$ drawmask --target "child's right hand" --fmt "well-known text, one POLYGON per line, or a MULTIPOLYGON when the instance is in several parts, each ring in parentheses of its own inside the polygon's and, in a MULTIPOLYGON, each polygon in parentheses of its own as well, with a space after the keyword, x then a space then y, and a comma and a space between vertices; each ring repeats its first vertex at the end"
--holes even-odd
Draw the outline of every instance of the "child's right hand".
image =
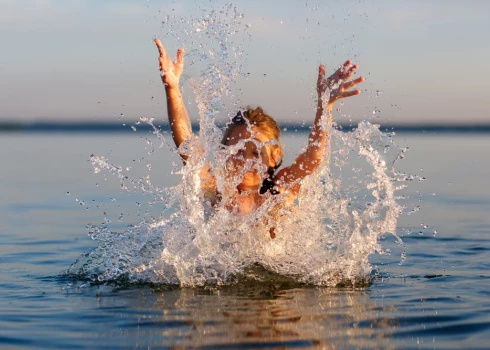
POLYGON ((159 61, 160 66, 160 70, 162 74, 162 80, 164 84, 170 88, 178 88, 184 65, 184 48, 178 48, 177 55, 174 61, 170 60, 167 54, 165 49, 160 40, 156 37, 155 42, 160 54, 159 61))

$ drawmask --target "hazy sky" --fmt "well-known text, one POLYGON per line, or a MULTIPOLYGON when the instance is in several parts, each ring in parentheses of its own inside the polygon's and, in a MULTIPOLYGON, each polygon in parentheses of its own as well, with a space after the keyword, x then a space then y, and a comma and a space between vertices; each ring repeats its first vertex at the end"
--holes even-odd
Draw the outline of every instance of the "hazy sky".
MULTIPOLYGON (((248 0, 229 2, 243 15, 241 27, 249 29, 227 42, 228 47, 239 43, 245 52, 240 61, 242 72, 250 73, 248 79, 240 79, 233 88, 240 105, 260 105, 279 121, 314 120, 313 103, 318 63, 324 63, 330 71, 349 57, 361 66, 358 73, 366 77, 362 95, 349 100, 341 107, 345 116, 336 115, 339 121, 374 119, 372 110, 377 110, 380 123, 418 123, 422 122, 463 123, 490 122, 489 102, 490 56, 490 0, 453 1, 449 0, 394 0, 322 1, 248 0), (376 91, 383 91, 377 98, 376 91)), ((140 116, 166 118, 164 92, 159 79, 157 55, 152 39, 159 35, 172 56, 180 44, 187 49, 185 78, 198 76, 203 64, 190 64, 214 43, 196 30, 195 20, 215 10, 225 10, 225 1, 97 0, 0 0, 0 120, 118 120, 123 113, 125 120, 137 120, 140 116)), ((185 95, 190 104, 191 114, 195 115, 194 96, 185 82, 185 95)))

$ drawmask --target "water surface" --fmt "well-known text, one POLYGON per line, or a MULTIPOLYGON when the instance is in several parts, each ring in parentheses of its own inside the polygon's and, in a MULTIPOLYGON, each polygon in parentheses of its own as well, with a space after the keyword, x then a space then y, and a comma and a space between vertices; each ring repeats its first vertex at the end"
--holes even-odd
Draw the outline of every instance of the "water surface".
MULTIPOLYGON (((145 215, 147 195, 120 191, 118 180, 110 176, 95 175, 88 161, 91 153, 106 155, 116 164, 131 165, 135 175, 147 173, 146 160, 151 159, 153 180, 164 187, 178 183, 179 177, 170 173, 172 161, 178 161, 177 156, 163 152, 150 155, 144 152, 145 136, 70 134, 2 134, 0 140, 1 177, 0 264, 0 345, 8 348, 160 348, 180 346, 202 348, 440 348, 486 348, 490 337, 490 277, 489 273, 490 191, 487 185, 490 166, 486 161, 490 142, 487 135, 397 135, 397 143, 411 148, 396 169, 427 178, 426 181, 413 180, 404 194, 409 197, 401 201, 408 208, 419 208, 413 214, 400 216, 398 230, 404 241, 400 246, 391 234, 384 237, 382 245, 393 252, 390 256, 373 255, 370 259, 378 274, 371 287, 354 290, 291 286, 287 284, 243 285, 222 288, 166 289, 161 286, 91 285, 65 277, 63 273, 80 254, 93 248, 96 244, 86 234, 85 225, 111 220, 113 230, 122 230, 145 215), (404 250, 407 258, 401 263, 404 250)), ((290 141, 292 154, 301 144, 290 141)))

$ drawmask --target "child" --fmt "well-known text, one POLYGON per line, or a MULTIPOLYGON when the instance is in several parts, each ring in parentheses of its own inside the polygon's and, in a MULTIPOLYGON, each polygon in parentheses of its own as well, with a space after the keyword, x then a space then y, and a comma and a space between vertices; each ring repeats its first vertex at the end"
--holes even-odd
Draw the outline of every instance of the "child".
MULTIPOLYGON (((239 112, 228 126, 222 142, 224 146, 237 146, 241 149, 226 160, 225 175, 232 180, 238 174, 242 174, 233 193, 224 204, 229 211, 237 215, 245 215, 254 211, 261 206, 270 195, 283 194, 287 202, 292 202, 299 192, 301 180, 313 173, 322 160, 329 141, 329 132, 320 124, 325 110, 323 96, 329 88, 330 94, 326 107, 327 121, 331 125, 333 104, 340 99, 360 94, 360 90, 351 89, 365 80, 363 77, 348 81, 358 67, 349 60, 330 77, 325 77, 325 67, 320 64, 317 84, 318 102, 315 120, 308 141, 308 145, 305 151, 297 157, 293 164, 275 173, 282 163, 283 153, 279 140, 280 130, 277 123, 260 108, 239 112)), ((184 142, 193 138, 190 121, 179 87, 179 81, 184 67, 184 50, 179 47, 175 61, 170 60, 160 40, 154 39, 160 53, 159 64, 166 93, 168 116, 173 138, 177 148, 184 142)), ((220 199, 211 167, 206 166, 201 172, 201 182, 205 192, 214 194, 214 198, 220 199)), ((181 154, 185 163, 188 156, 181 154)), ((274 239, 273 228, 270 233, 274 239)))

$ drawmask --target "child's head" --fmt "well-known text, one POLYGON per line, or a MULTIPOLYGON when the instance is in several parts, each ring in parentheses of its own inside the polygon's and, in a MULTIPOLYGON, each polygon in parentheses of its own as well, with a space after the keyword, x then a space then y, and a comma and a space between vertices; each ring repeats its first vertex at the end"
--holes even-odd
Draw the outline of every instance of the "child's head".
POLYGON ((283 153, 282 146, 280 142, 280 130, 276 121, 264 112, 262 108, 258 107, 254 109, 250 108, 245 112, 239 112, 232 120, 225 132, 222 143, 225 145, 235 145, 242 140, 252 140, 245 142, 245 149, 239 151, 233 158, 235 165, 243 166, 244 162, 248 160, 260 161, 267 169, 267 173, 260 174, 256 171, 246 173, 244 177, 244 183, 255 183, 264 181, 264 177, 271 176, 282 163, 283 153), (258 150, 257 144, 266 144, 258 150), (252 141, 258 141, 258 143, 252 141))

